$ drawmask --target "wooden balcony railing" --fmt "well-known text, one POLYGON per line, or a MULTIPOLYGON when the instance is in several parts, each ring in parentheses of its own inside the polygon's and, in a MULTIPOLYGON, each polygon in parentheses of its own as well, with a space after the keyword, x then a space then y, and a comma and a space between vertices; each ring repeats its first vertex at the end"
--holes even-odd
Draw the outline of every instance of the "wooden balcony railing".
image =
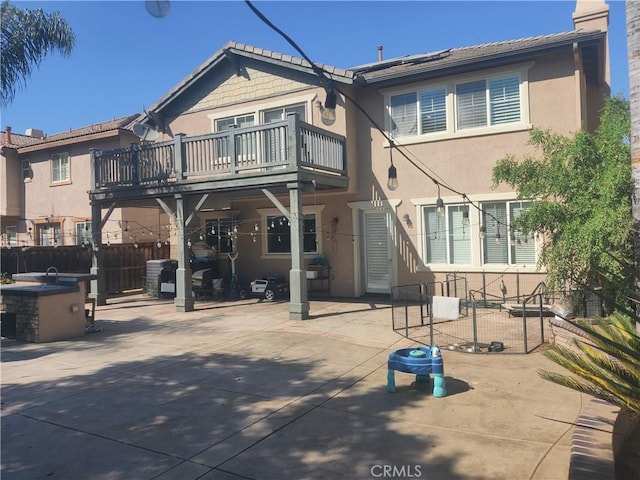
POLYGON ((171 141, 141 145, 135 144, 128 148, 104 151, 92 150, 93 180, 93 190, 117 187, 154 185, 165 182, 177 182, 219 177, 233 177, 250 174, 256 175, 295 171, 303 169, 313 170, 334 175, 346 175, 345 138, 301 121, 293 114, 282 121, 245 128, 231 128, 227 131, 191 137, 178 133, 171 141))

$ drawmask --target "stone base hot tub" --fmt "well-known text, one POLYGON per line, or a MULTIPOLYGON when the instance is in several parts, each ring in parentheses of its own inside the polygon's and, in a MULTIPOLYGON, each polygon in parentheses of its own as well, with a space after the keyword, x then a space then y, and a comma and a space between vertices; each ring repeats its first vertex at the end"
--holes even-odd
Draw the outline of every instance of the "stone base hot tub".
POLYGON ((85 335, 86 322, 84 306, 86 290, 83 281, 90 279, 91 275, 75 274, 48 274, 35 272, 25 274, 17 274, 12 277, 18 283, 1 286, 0 291, 4 306, 4 316, 10 316, 15 318, 15 334, 17 340, 40 343, 70 339, 85 335))

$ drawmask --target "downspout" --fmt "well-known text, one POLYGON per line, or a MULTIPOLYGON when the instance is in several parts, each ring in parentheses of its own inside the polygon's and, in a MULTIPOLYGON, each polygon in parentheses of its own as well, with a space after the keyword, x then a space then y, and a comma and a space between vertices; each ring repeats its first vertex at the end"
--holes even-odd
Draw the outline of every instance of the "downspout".
POLYGON ((576 126, 578 131, 586 131, 587 123, 585 116, 586 108, 586 87, 584 75, 582 73, 582 64, 579 45, 576 41, 573 44, 574 70, 574 85, 576 113, 576 126))

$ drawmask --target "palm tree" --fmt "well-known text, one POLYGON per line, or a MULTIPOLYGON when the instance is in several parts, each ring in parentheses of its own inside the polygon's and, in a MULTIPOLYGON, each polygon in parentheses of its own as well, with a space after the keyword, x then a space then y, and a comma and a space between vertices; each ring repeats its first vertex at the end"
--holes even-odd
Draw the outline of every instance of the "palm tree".
POLYGON ((33 67, 39 65, 48 53, 56 50, 66 57, 70 54, 75 43, 75 36, 68 22, 60 17, 58 11, 47 15, 42 9, 32 10, 22 9, 9 4, 9 0, 3 0, 0 10, 1 40, 2 61, 0 74, 1 92, 0 102, 4 107, 13 100, 17 89, 22 84, 26 84, 26 80, 31 74, 33 67))
POLYGON ((640 324, 640 317, 636 313, 640 304, 640 295, 635 285, 640 278, 634 264, 624 264, 623 272, 634 272, 624 275, 602 272, 617 289, 619 294, 612 298, 605 299, 605 304, 613 305, 616 310, 606 319, 598 319, 594 325, 587 321, 567 322, 567 329, 575 333, 573 343, 570 348, 556 344, 544 353, 546 357, 569 371, 571 375, 564 375, 544 370, 538 372, 543 378, 561 385, 604 400, 621 408, 614 424, 612 440, 615 474, 618 479, 640 478, 640 334, 636 326, 640 324))
POLYGON ((578 331, 572 348, 556 345, 543 353, 546 357, 574 374, 570 376, 543 370, 539 372, 542 377, 550 381, 604 400, 630 412, 640 415, 640 337, 636 331, 634 318, 615 311, 607 320, 598 319, 594 325, 587 321, 578 321, 572 324, 578 331))

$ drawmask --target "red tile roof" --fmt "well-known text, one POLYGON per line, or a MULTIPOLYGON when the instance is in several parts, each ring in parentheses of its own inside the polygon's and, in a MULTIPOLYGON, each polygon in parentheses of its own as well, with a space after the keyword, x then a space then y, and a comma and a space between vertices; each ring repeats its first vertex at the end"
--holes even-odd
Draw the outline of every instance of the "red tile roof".
POLYGON ((26 135, 11 133, 11 141, 7 143, 7 135, 5 131, 2 132, 2 147, 15 148, 19 148, 41 144, 43 145, 51 142, 76 138, 120 129, 131 130, 133 124, 140 114, 132 114, 130 115, 110 120, 75 129, 70 129, 69 131, 58 133, 41 138, 31 137, 26 135))

